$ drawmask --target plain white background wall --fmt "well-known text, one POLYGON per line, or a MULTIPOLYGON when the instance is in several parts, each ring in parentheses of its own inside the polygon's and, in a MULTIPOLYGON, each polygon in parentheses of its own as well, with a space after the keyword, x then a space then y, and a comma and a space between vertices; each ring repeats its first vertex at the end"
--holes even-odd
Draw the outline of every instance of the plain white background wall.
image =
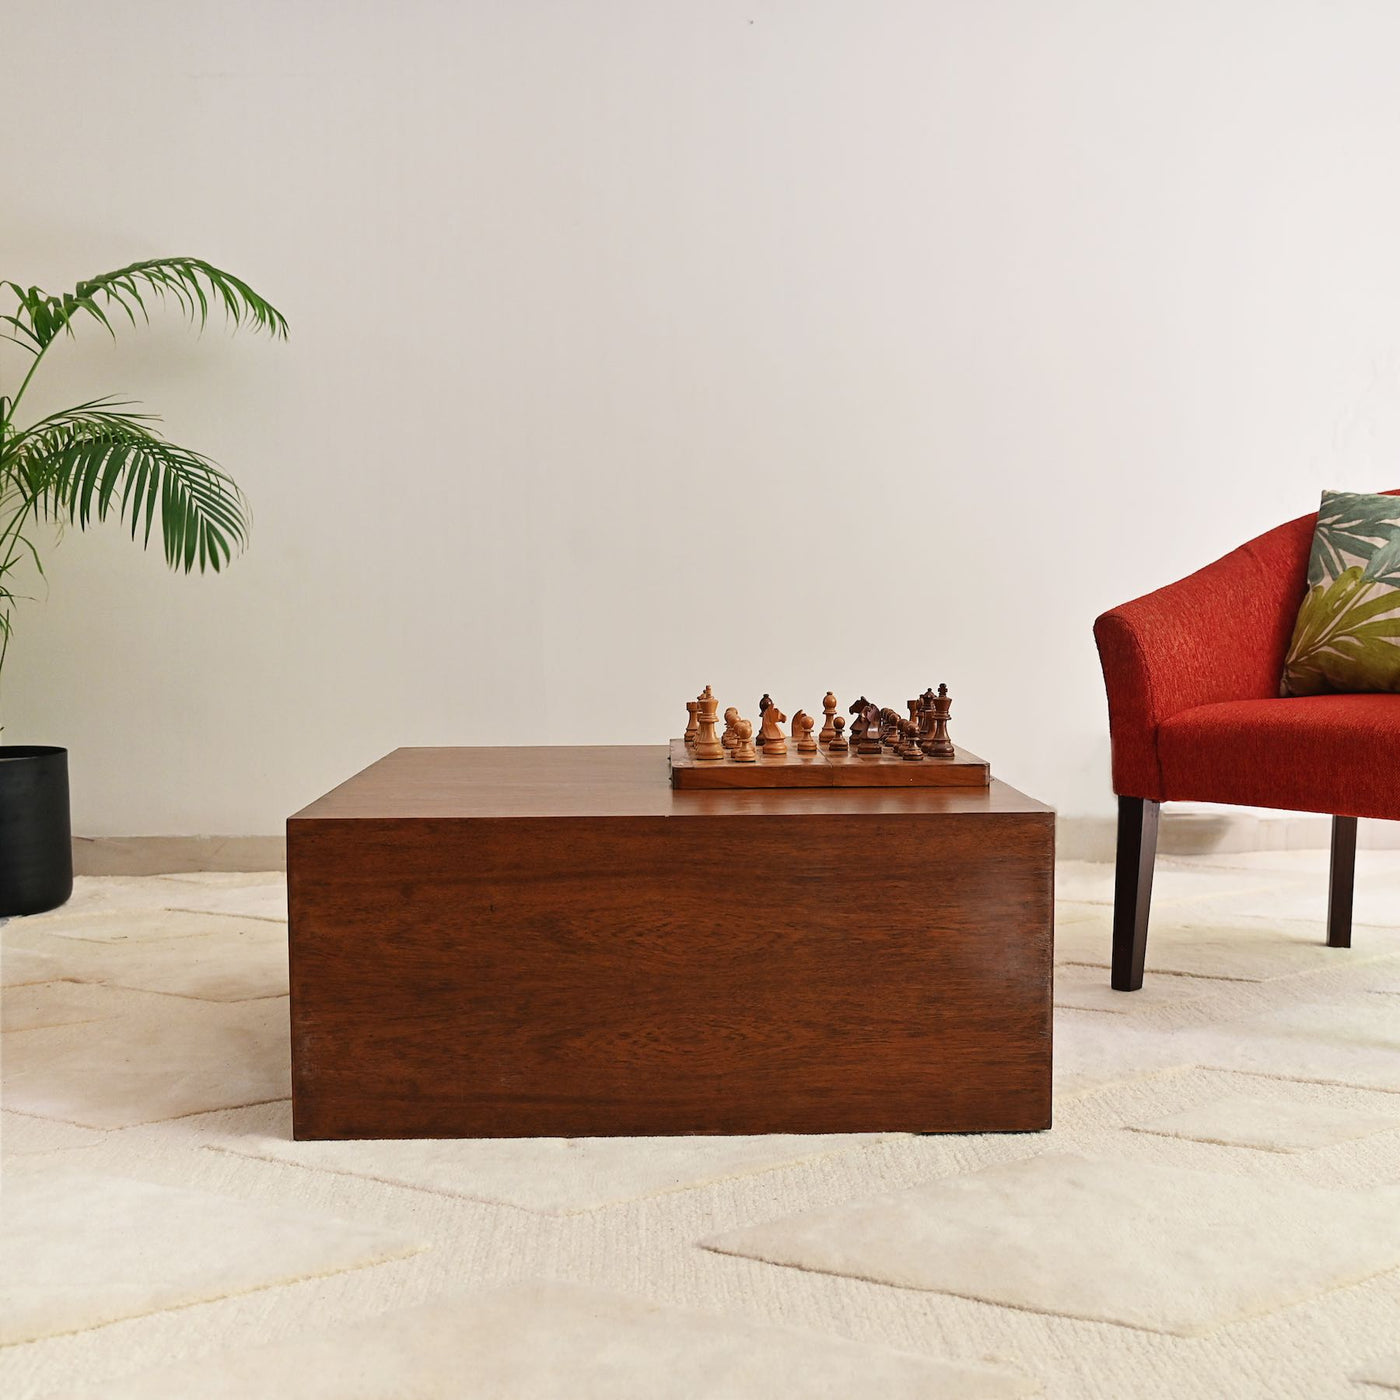
POLYGON ((1319 489, 1400 486, 1400 8, 1390 0, 909 0, 630 0, 401 0, 377 3, 8 0, 0 97, 0 274, 59 291, 86 275, 157 253, 195 253, 242 274, 289 315, 291 342, 188 331, 173 311, 110 345, 97 327, 53 353, 35 409, 114 391, 150 402, 173 437, 219 459, 252 498, 253 546, 226 575, 178 579, 114 528, 65 539, 17 623, 4 694, 5 739, 72 748, 76 829, 88 834, 273 833, 288 813, 397 744, 660 742, 680 729, 683 701, 707 682, 749 711, 761 691, 811 710, 827 686, 895 701, 945 679, 956 695, 954 735, 1011 780, 1076 815, 1110 810, 1106 716, 1090 628, 1097 611, 1183 574, 1263 529, 1314 507, 1319 489))

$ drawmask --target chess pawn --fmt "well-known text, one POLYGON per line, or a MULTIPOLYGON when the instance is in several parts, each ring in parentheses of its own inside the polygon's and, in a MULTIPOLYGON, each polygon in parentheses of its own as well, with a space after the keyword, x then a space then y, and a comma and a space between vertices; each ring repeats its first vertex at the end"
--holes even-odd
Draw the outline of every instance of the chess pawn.
POLYGON ((882 741, 887 747, 898 748, 901 737, 901 731, 900 727, 903 722, 897 712, 891 709, 882 709, 880 713, 880 732, 882 741))
POLYGON ((737 718, 734 723, 735 744, 730 753, 731 760, 735 762, 756 762, 757 753, 753 743, 753 724, 744 718, 737 718))
POLYGON ((726 709, 724 713, 725 728, 721 736, 721 744, 727 750, 731 751, 738 745, 738 740, 735 730, 736 723, 739 718, 737 708, 732 706, 726 709))
POLYGON ((793 730, 796 752, 803 754, 818 753, 818 744, 813 732, 815 725, 815 719, 803 711, 799 711, 793 722, 793 730))
POLYGON ((846 753, 849 749, 849 745, 845 737, 844 732, 846 721, 844 717, 838 715, 832 720, 834 737, 828 742, 828 753, 846 753))
POLYGON ((780 726, 788 718, 772 701, 764 711, 761 731, 763 755, 767 757, 785 756, 787 752, 786 738, 780 726))
POLYGON ((695 758, 706 761, 724 759, 725 750, 716 733, 718 722, 718 702, 708 685, 697 700, 697 721, 699 728, 694 750, 695 758))
POLYGON ((919 746, 918 724, 912 720, 907 722, 904 731, 904 741, 900 754, 901 758, 905 761, 923 761, 925 756, 919 746))
POLYGON ((932 702, 933 725, 930 733, 923 745, 924 752, 931 757, 951 758, 955 756, 955 748, 949 736, 948 727, 952 698, 948 693, 946 684, 940 684, 938 691, 932 702))
MULTIPOLYGON (((766 692, 760 699, 758 707, 760 727, 764 724, 764 718, 767 710, 773 703, 770 696, 766 692)), ((754 741, 757 748, 763 748, 765 744, 763 729, 760 728, 760 732, 754 741)))
POLYGON ((818 736, 818 743, 829 746, 835 737, 834 718, 839 703, 833 692, 828 691, 824 697, 823 702, 824 719, 823 726, 818 736))
POLYGON ((684 741, 687 747, 693 748, 698 734, 697 711, 697 701, 686 701, 687 723, 684 733, 684 741))

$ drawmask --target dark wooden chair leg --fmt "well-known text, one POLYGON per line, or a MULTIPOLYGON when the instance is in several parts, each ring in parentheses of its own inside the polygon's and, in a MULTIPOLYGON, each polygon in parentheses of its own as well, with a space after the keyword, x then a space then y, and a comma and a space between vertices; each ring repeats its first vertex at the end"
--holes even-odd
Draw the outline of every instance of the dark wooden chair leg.
POLYGON ((1142 985, 1160 806, 1158 802, 1146 799, 1119 796, 1111 985, 1114 989, 1126 991, 1138 990, 1142 985))
POLYGON ((1331 947, 1350 947, 1358 818, 1334 815, 1332 822, 1327 945, 1331 947))

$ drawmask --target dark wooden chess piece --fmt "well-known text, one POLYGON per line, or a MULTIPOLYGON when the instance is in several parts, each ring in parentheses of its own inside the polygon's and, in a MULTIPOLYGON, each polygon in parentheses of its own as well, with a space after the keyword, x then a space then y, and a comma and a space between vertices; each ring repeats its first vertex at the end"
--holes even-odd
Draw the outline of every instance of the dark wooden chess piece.
POLYGON ((879 756, 882 750, 881 729, 881 716, 879 708, 868 702, 860 717, 861 733, 857 753, 862 756, 879 756))
POLYGON ((843 732, 846 724, 844 716, 836 716, 832 721, 834 737, 828 742, 828 752, 844 754, 849 751, 849 745, 843 732))
POLYGON ((761 731, 765 712, 774 703, 766 692, 761 698, 758 707, 760 731, 754 738, 753 742, 757 748, 761 749, 764 745, 765 740, 761 731))
POLYGON ((937 694, 931 702, 933 721, 931 731, 922 744, 924 752, 931 757, 951 758, 955 756, 955 748, 949 736, 948 727, 952 699, 948 692, 946 684, 940 684, 937 694))
POLYGON ((917 722, 911 720, 905 722, 903 729, 903 745, 899 756, 905 761, 923 761, 925 756, 919 745, 919 735, 917 722))

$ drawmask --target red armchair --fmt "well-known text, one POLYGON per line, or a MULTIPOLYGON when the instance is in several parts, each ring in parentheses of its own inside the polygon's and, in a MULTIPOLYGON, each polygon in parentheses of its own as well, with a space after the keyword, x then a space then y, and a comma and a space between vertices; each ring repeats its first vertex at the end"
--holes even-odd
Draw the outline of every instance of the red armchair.
POLYGON ((1400 695, 1332 695, 1278 699, 1283 659, 1306 587, 1306 573, 1316 515, 1310 514, 1262 535, 1187 578, 1102 614, 1094 626, 1108 694, 1114 788, 1119 804, 1111 986, 1136 991, 1142 983, 1159 810, 1162 801, 1205 801, 1328 813, 1333 815, 1328 946, 1350 946, 1357 817, 1400 818, 1400 695))

